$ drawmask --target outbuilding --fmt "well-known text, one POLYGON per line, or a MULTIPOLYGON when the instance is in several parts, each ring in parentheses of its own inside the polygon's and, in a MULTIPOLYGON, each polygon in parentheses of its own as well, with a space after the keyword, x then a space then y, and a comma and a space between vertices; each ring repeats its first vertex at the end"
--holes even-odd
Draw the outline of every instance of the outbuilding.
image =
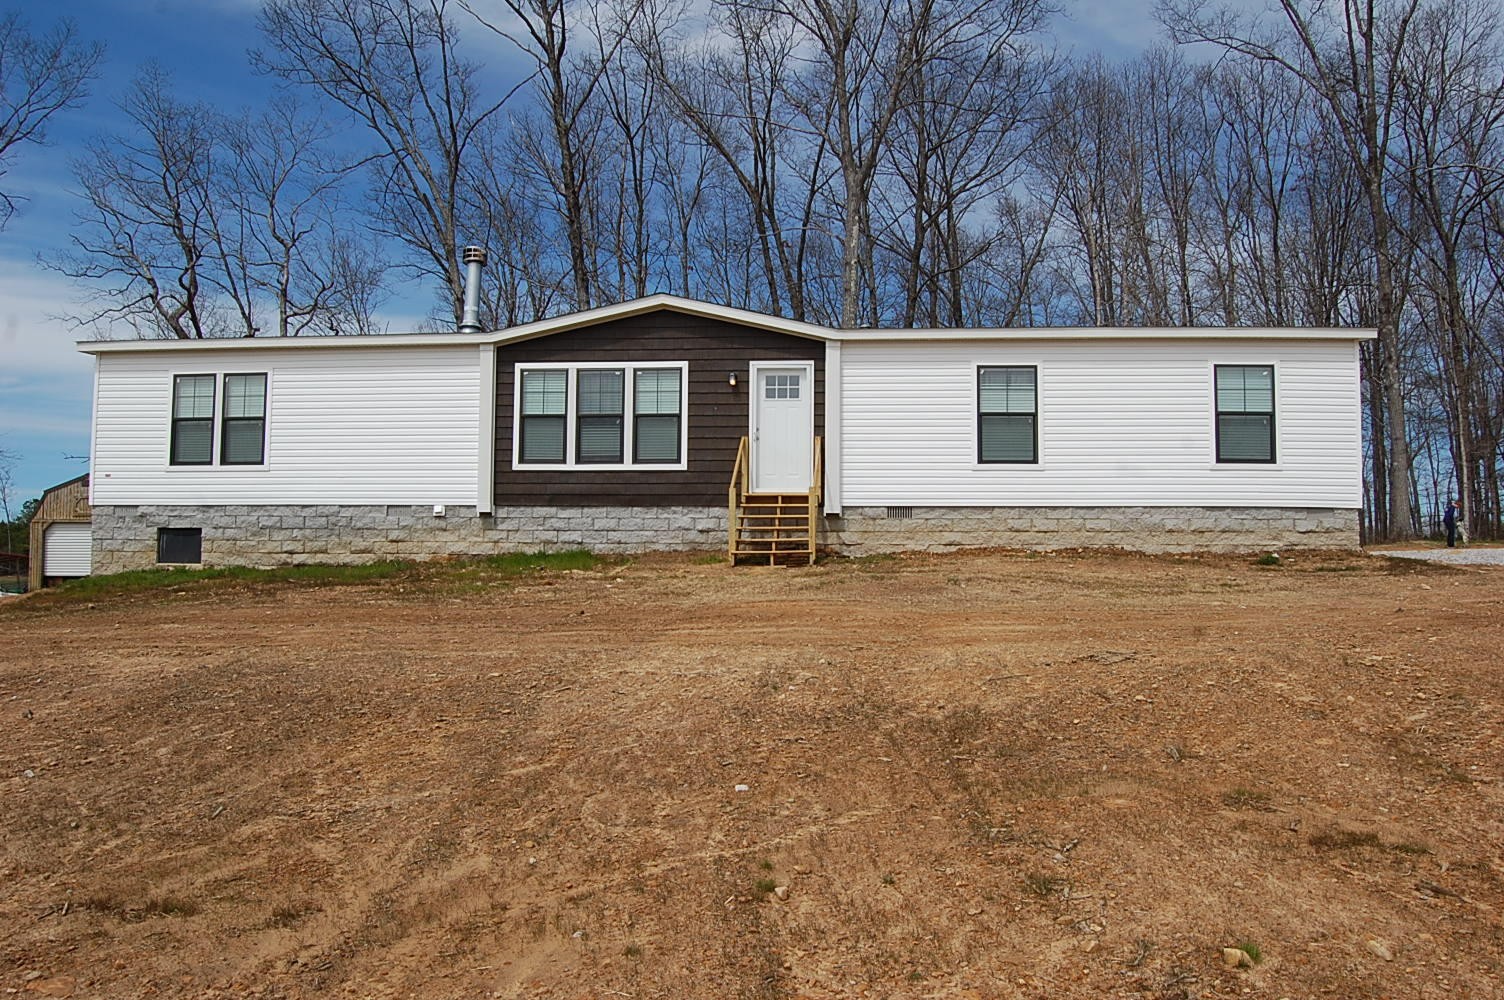
POLYGON ((29 528, 29 589, 36 591, 54 580, 87 576, 92 572, 92 515, 89 499, 90 474, 86 474, 50 488, 44 492, 29 528))

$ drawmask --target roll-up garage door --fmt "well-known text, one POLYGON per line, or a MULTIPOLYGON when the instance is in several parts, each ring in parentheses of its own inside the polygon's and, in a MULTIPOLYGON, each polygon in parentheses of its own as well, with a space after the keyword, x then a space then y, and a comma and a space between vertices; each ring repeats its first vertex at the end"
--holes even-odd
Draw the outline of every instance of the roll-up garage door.
POLYGON ((46 527, 44 534, 44 575, 50 577, 77 577, 89 575, 91 567, 91 523, 55 523, 46 527))

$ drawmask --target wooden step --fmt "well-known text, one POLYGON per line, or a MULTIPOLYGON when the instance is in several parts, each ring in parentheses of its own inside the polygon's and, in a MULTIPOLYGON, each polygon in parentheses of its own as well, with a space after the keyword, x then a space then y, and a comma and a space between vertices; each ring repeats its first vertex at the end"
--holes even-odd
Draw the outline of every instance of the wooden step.
POLYGON ((733 559, 764 561, 770 564, 812 562, 814 553, 813 527, 809 510, 810 496, 802 493, 752 493, 744 496, 737 506, 731 530, 730 553, 733 559))

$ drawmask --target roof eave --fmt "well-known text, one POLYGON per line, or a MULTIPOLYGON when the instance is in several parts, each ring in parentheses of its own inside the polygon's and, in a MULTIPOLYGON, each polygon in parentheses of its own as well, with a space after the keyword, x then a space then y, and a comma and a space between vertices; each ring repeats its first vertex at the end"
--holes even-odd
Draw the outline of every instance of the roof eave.
POLYGON ((818 341, 865 342, 1202 339, 1207 340, 1373 340, 1377 330, 1328 328, 1122 327, 907 329, 839 329, 666 294, 659 294, 481 334, 439 333, 292 338, 129 341, 79 341, 78 351, 92 355, 165 351, 185 351, 423 347, 469 347, 517 343, 664 309, 818 341))

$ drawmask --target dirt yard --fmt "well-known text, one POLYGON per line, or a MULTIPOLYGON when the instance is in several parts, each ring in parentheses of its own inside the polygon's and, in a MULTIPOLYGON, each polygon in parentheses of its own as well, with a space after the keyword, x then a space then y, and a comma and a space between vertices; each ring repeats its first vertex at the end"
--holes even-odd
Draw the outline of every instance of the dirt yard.
POLYGON ((1504 997, 1504 568, 1461 568, 1348 554, 1297 556, 1270 567, 1245 558, 985 553, 756 570, 668 558, 503 580, 432 566, 363 585, 215 582, 76 600, 41 595, 0 606, 0 991, 26 997, 1093 998, 1504 997))

